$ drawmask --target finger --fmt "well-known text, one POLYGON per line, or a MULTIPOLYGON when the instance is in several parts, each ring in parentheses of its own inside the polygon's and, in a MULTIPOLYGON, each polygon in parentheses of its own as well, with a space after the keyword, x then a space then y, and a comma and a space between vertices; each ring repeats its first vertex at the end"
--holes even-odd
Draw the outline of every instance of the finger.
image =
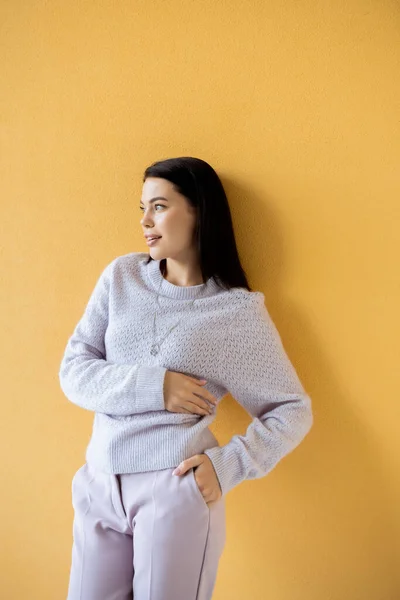
POLYGON ((212 410, 209 407, 205 408, 200 407, 200 406, 193 402, 189 401, 187 401, 186 407, 188 407, 189 411, 193 412, 192 413, 206 416, 207 415, 212 414, 212 410))
POLYGON ((207 503, 210 503, 218 501, 220 499, 220 495, 214 491, 215 492, 210 492, 206 493, 203 495, 204 499, 207 503))
POLYGON ((178 466, 173 472, 173 475, 181 475, 183 474, 191 468, 192 468, 199 465, 203 462, 203 458, 202 455, 195 455, 181 462, 178 466))
POLYGON ((216 406, 218 402, 216 398, 207 390, 203 389, 201 394, 196 392, 192 392, 192 393, 200 398, 204 399, 209 402, 214 406, 216 406))
POLYGON ((209 412, 213 409, 212 408, 208 402, 203 399, 200 395, 193 393, 192 392, 192 396, 188 401, 209 412))
POLYGON ((202 493, 204 501, 208 504, 208 503, 215 502, 217 498, 216 499, 216 495, 214 491, 204 490, 200 493, 202 493))
POLYGON ((188 410, 183 406, 179 405, 174 407, 174 413, 181 413, 192 414, 190 410, 188 410))
POLYGON ((214 405, 216 405, 218 401, 217 400, 215 396, 205 388, 202 388, 202 391, 196 390, 193 393, 196 395, 205 399, 214 405))

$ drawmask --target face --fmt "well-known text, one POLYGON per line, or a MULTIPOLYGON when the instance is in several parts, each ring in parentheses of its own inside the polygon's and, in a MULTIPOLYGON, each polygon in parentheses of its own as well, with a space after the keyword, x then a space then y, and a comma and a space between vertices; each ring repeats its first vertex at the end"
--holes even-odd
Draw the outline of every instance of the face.
POLYGON ((194 233, 196 222, 196 209, 189 204, 186 198, 174 190, 172 183, 165 179, 149 177, 143 184, 140 210, 143 216, 140 222, 144 235, 161 236, 158 240, 151 242, 147 240, 150 255, 155 259, 171 258, 184 260, 194 249, 194 233))

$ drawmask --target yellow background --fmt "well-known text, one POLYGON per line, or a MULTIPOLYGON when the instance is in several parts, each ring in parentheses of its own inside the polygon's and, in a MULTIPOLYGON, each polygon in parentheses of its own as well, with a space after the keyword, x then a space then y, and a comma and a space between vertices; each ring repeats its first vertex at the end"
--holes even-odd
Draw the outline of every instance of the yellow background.
MULTIPOLYGON (((147 250, 141 235, 139 204, 143 171, 153 160, 189 154, 205 159, 219 172, 230 201, 240 254, 253 289, 261 290, 291 359, 313 401, 315 424, 305 441, 264 479, 243 482, 227 496, 228 535, 213 600, 398 600, 400 596, 399 553, 400 526, 399 361, 399 284, 400 18, 399 3, 387 0, 221 1, 4 1, 0 2, 1 236, 1 441, 2 465, 1 532, 1 599, 58 600, 66 597, 72 540, 71 478, 83 461, 94 415, 69 403, 59 387, 58 370, 64 349, 102 269, 118 254, 147 250)), ((221 404, 214 430, 221 444, 244 430, 250 418, 230 397, 221 404)))

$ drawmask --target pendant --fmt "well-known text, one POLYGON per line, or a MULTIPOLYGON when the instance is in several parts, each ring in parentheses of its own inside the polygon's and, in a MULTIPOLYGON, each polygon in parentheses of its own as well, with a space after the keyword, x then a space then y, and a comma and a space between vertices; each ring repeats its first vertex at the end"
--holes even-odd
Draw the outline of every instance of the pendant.
POLYGON ((159 346, 157 343, 152 345, 150 352, 153 356, 157 355, 159 351, 159 346))

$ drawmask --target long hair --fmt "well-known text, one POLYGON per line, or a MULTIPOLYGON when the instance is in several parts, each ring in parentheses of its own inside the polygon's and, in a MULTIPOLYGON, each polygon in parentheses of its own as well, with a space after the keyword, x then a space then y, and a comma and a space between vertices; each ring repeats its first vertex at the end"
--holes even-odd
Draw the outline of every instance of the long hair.
MULTIPOLYGON (((156 177, 166 179, 172 183, 175 190, 186 198, 190 205, 196 208, 197 216, 195 231, 195 241, 198 253, 203 282, 212 276, 221 288, 229 289, 235 287, 242 287, 252 291, 249 285, 246 274, 241 264, 235 239, 231 214, 226 194, 221 181, 214 169, 206 162, 200 159, 192 157, 178 157, 158 161, 150 165, 144 172, 143 182, 149 177, 156 177)), ((166 262, 164 258, 161 262, 161 272, 165 273, 166 262)), ((154 259, 149 255, 147 263, 154 259)))

